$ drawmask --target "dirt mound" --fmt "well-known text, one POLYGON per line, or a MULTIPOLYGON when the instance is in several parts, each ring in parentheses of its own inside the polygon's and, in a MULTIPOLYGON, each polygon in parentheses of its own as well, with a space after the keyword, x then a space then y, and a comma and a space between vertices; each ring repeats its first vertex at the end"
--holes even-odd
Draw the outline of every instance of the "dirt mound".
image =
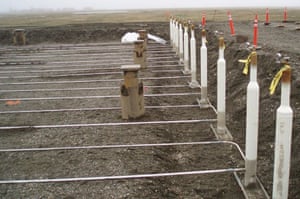
MULTIPOLYGON (((94 24, 72 25, 53 27, 47 27, 43 28, 37 27, 28 27, 24 28, 26 31, 27 44, 54 43, 71 43, 94 42, 117 41, 120 41, 121 37, 127 32, 134 32, 140 29, 147 29, 151 33, 157 35, 161 37, 167 38, 168 32, 163 30, 167 28, 167 23, 157 23, 154 22, 150 23, 125 23, 127 24, 119 23, 104 23, 94 24)), ((13 29, 2 29, 0 32, 0 43, 3 45, 12 45, 12 35, 13 29)))

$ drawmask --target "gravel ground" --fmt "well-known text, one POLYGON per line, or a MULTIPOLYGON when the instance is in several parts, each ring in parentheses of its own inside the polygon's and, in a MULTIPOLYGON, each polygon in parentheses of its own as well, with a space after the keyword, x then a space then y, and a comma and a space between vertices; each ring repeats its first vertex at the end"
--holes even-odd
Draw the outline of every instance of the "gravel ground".
MULTIPOLYGON (((1 111, 120 107, 119 98, 98 99, 93 97, 88 99, 20 100, 20 104, 12 106, 5 105, 8 99, 15 98, 27 98, 48 97, 118 95, 121 73, 88 76, 89 73, 119 72, 120 65, 130 63, 131 47, 115 43, 124 32, 140 29, 141 25, 152 33, 168 39, 168 23, 153 23, 141 24, 129 23, 127 24, 100 24, 78 26, 42 28, 31 28, 27 36, 30 43, 35 45, 17 48, 6 46, 0 48, 0 62, 30 60, 31 64, 1 66, 1 77, 6 77, 0 79, 1 111), (5 90, 48 89, 68 89, 85 88, 85 90, 28 92, 5 92, 5 90), (59 72, 48 71, 58 69, 86 69, 85 71, 59 72), (59 81, 86 81, 94 82, 60 84, 59 81), (83 42, 114 42, 113 48, 109 47, 113 43, 89 44, 83 42), (53 77, 61 74, 78 75, 70 77, 53 77), (86 90, 97 87, 106 87, 106 89, 86 90), (82 43, 80 47, 74 47, 73 43, 82 43), (30 84, 30 82, 49 82, 45 83, 30 84), (34 77, 18 78, 25 75, 34 77), (111 79, 115 81, 97 81, 111 79)), ((244 164, 236 148, 226 144, 204 145, 133 148, 64 150, 45 152, 1 152, 0 180, 19 179, 35 179, 124 175, 230 168, 243 168, 244 164)), ((124 180, 85 181, 61 183, 0 184, 0 198, 7 198, 225 198, 243 198, 241 191, 231 173, 124 180)), ((293 135, 292 158, 289 198, 299 198, 300 173, 299 140, 299 73, 299 32, 294 29, 297 25, 289 24, 283 30, 274 23, 267 27, 259 24, 259 44, 263 48, 258 53, 259 66, 258 77, 261 89, 260 104, 261 109, 260 117, 258 175, 270 195, 272 190, 275 112, 280 100, 280 93, 277 89, 275 96, 268 96, 268 86, 279 67, 275 62, 275 53, 280 52, 291 57, 291 64, 293 68, 293 77, 291 103, 295 115, 293 135)), ((158 124, 119 126, 80 127, 64 128, 29 128, 6 130, 1 130, 0 148, 18 148, 109 145, 116 144, 158 143, 216 141, 210 126, 214 121, 188 124, 158 124)), ((227 23, 216 22, 208 24, 209 77, 209 99, 216 105, 216 61, 218 56, 217 41, 214 35, 215 30, 224 32, 226 41, 227 81, 227 125, 237 143, 244 149, 245 127, 245 97, 248 78, 241 74, 243 66, 238 63, 238 59, 246 58, 250 52, 240 49, 240 45, 229 34, 227 23)), ((149 69, 140 72, 141 78, 154 77, 181 77, 172 79, 144 79, 145 94, 190 93, 188 96, 166 97, 158 96, 146 97, 145 106, 196 105, 196 98, 200 96, 200 90, 187 88, 188 78, 177 71, 182 69, 175 55, 168 46, 152 45, 148 55, 154 60, 149 61, 149 69), (185 86, 178 88, 159 88, 167 85, 185 86), (162 70, 178 70, 171 72, 158 72, 162 70), (164 53, 168 55, 169 59, 161 58, 164 53), (154 52, 159 49, 165 52, 154 52)), ((0 126, 24 126, 122 122, 119 108, 112 110, 95 110, 41 113, 0 113, 0 126)), ((200 109, 196 107, 178 108, 147 108, 145 116, 135 121, 155 121, 204 119, 217 118, 212 109, 200 109)), ((252 24, 247 22, 235 23, 236 32, 249 37, 251 42, 252 24)), ((6 41, 10 36, 8 31, 1 29, 2 39, 6 41)))

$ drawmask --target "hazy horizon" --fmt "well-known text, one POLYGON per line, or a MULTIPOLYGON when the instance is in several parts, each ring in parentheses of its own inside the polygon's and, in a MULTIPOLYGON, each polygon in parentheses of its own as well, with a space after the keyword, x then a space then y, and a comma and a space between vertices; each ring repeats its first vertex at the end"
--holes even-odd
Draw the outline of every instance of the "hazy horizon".
POLYGON ((286 7, 289 9, 300 8, 300 0, 267 0, 263 1, 259 0, 253 0, 248 2, 232 0, 222 1, 224 0, 211 0, 208 2, 189 0, 181 1, 183 0, 166 0, 162 1, 158 0, 144 1, 141 3, 137 0, 117 0, 113 1, 109 0, 84 0, 86 1, 78 0, 19 0, 0 0, 0 13, 7 13, 11 12, 15 13, 24 11, 37 10, 44 10, 61 11, 66 9, 71 10, 125 10, 148 9, 165 9, 192 8, 199 9, 203 8, 207 9, 220 8, 276 8, 282 8, 286 7))

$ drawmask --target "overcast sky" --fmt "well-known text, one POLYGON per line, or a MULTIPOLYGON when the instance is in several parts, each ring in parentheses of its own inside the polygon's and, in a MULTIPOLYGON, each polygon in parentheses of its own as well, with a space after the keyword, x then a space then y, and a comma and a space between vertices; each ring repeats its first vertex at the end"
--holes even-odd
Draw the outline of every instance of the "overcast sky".
POLYGON ((300 7, 300 0, 237 0, 0 0, 0 12, 5 12, 23 10, 43 8, 61 9, 66 8, 83 9, 88 7, 95 9, 127 9, 150 8, 186 8, 219 7, 292 7, 290 8, 300 7))

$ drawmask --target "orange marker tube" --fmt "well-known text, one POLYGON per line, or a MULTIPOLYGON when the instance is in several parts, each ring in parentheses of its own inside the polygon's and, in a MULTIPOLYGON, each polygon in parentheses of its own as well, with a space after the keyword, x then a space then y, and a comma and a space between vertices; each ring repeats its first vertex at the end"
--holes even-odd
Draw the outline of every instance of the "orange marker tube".
POLYGON ((266 17, 264 25, 265 23, 265 25, 269 25, 270 24, 269 19, 269 10, 267 7, 266 12, 266 17))
POLYGON ((285 6, 284 13, 284 18, 283 22, 287 22, 287 8, 285 6))
POLYGON ((253 31, 254 29, 253 36, 253 45, 255 49, 257 46, 258 32, 258 17, 256 14, 254 22, 254 27, 253 31))
POLYGON ((230 12, 228 12, 229 22, 230 29, 231 33, 231 36, 234 36, 235 35, 235 31, 233 22, 232 17, 230 12))
POLYGON ((204 28, 206 24, 206 15, 204 13, 202 16, 202 27, 204 28))

